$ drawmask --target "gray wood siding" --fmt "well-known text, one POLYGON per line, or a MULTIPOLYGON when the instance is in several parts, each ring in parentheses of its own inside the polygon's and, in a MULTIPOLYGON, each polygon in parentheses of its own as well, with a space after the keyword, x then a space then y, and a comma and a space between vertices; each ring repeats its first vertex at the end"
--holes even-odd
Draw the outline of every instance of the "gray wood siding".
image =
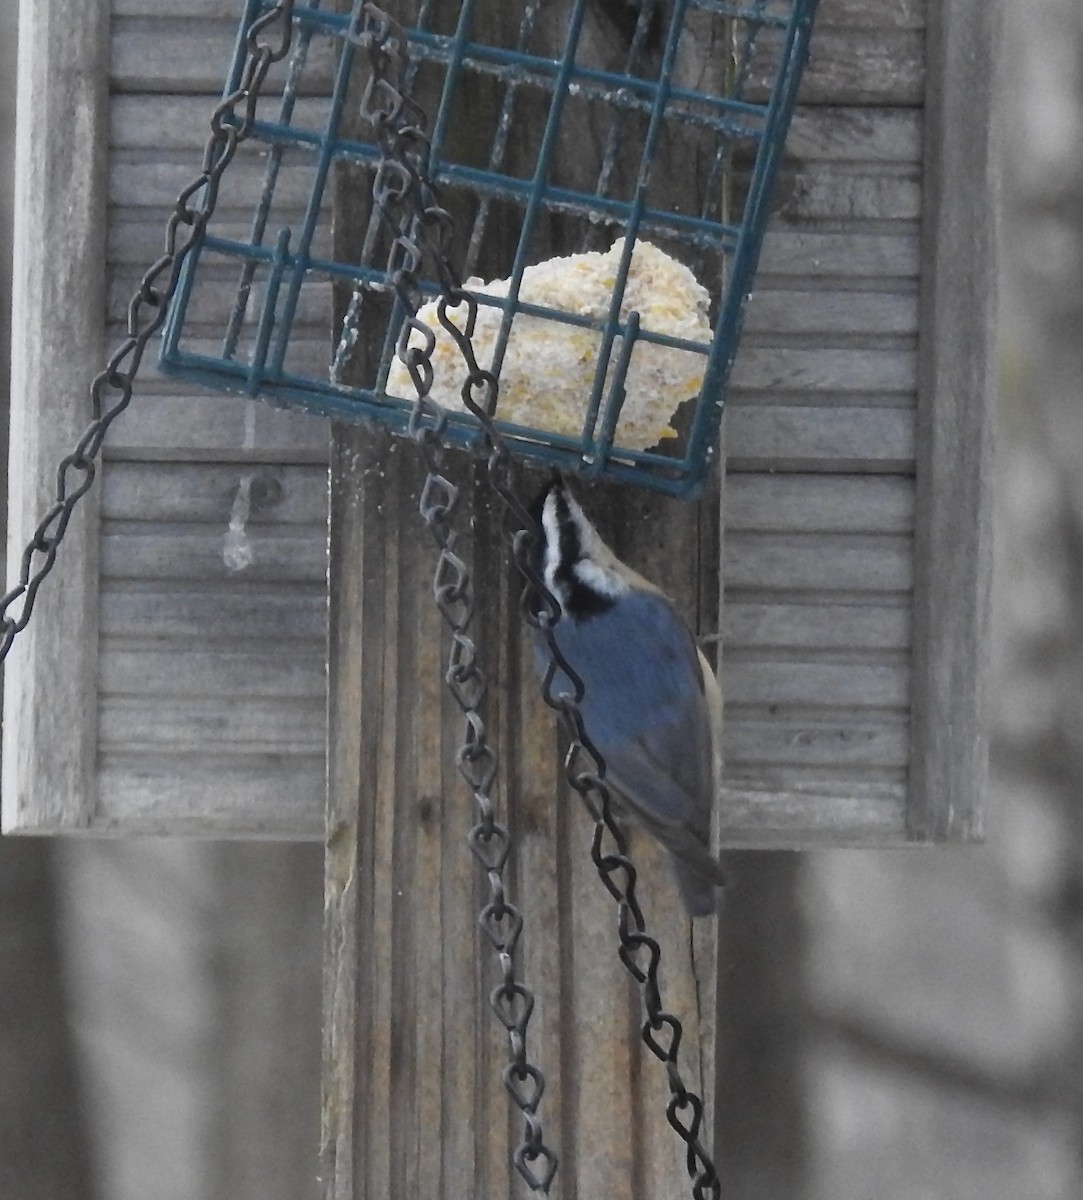
MULTIPOLYGON (((8 732, 5 823, 23 830, 82 826, 101 831, 254 832, 296 837, 317 834, 323 805, 326 725, 326 423, 252 402, 191 390, 159 375, 149 353, 134 402, 109 435, 91 521, 73 527, 26 639, 16 646, 8 674, 8 712, 38 709, 36 725, 25 715, 8 732), (42 721, 55 710, 87 738, 81 785, 59 778, 42 721), (253 559, 245 570, 229 571, 222 556, 234 497, 244 477, 251 477, 253 503, 246 527, 253 559), (65 640, 79 643, 79 657, 49 664, 41 647, 63 633, 72 599, 86 585, 94 619, 65 640), (93 562, 93 574, 80 586, 79 557, 93 562)), ((67 291, 81 299, 93 347, 62 367, 73 379, 59 395, 42 385, 38 392, 65 420, 34 460, 36 473, 50 486, 56 460, 86 422, 85 405, 69 416, 109 348, 123 338, 127 302, 140 274, 161 252, 165 217, 181 187, 195 174, 230 50, 238 5, 191 6, 186 18, 157 20, 154 6, 112 5, 90 5, 109 40, 84 37, 71 50, 78 68, 101 83, 90 111, 100 131, 98 173, 84 182, 77 153, 74 179, 96 208, 97 253, 76 259, 67 291), (187 65, 195 58, 206 63, 207 77, 197 80, 187 65)), ((41 161, 64 162, 64 112, 40 121, 41 161)), ((314 311, 304 314, 301 333, 308 352, 327 355, 329 315, 314 311)), ((64 220, 63 188, 53 187, 40 215, 24 209, 23 221, 64 220)), ((28 363, 49 363, 49 347, 32 343, 31 309, 21 314, 28 363)), ((64 5, 41 5, 42 29, 60 30, 71 21, 64 5), (49 27, 47 8, 65 13, 49 27)), ((240 190, 229 215, 244 224, 251 195, 240 190)), ((16 482, 16 501, 36 513, 42 489, 26 498, 16 482)), ((14 523, 13 539, 24 537, 29 515, 14 523)), ((33 50, 48 65, 56 52, 33 50)), ((32 439, 19 434, 20 453, 32 439)))
POLYGON ((908 768, 915 429, 922 166, 922 11, 919 5, 871 6, 824 1, 783 168, 730 395, 723 565, 722 655, 726 706, 726 784, 721 809, 722 837, 734 842, 809 844, 893 840, 902 830, 908 768))
MULTIPOLYGON (((186 831, 315 834, 323 800, 326 723, 326 423, 254 402, 200 392, 150 372, 129 417, 108 444, 102 495, 101 552, 102 621, 99 672, 100 825, 111 828, 167 828, 186 831), (229 570, 222 555, 234 498, 243 478, 250 477, 252 503, 246 527, 253 559, 243 570, 229 570)), ((173 18, 167 6, 113 4, 108 202, 110 225, 107 328, 112 339, 120 333, 128 297, 176 195, 196 169, 230 51, 238 5, 223 1, 173 18), (201 78, 190 71, 194 61, 207 67, 201 78)), ((258 185, 252 163, 237 163, 248 186, 227 189, 225 217, 245 224, 258 185)), ((330 310, 303 312, 299 332, 308 352, 327 358, 330 310)), ((213 341, 218 330, 208 322, 195 331, 213 341)))
MULTIPOLYGON (((733 843, 892 842, 907 837, 907 784, 914 748, 945 761, 952 749, 911 729, 913 591, 955 547, 923 534, 924 564, 915 567, 915 463, 931 461, 915 439, 919 375, 927 383, 926 415, 939 406, 938 380, 951 374, 952 345, 941 337, 933 370, 920 319, 938 258, 927 240, 961 210, 981 228, 992 227, 974 194, 936 190, 936 213, 922 210, 932 123, 953 119, 970 74, 987 69, 985 28, 966 64, 949 47, 936 64, 959 77, 948 108, 925 113, 924 5, 914 0, 882 7, 863 0, 824 0, 730 396, 722 632, 728 765, 721 831, 733 843)), ((7 806, 7 823, 23 828, 71 826, 320 836, 325 766, 324 667, 327 427, 319 420, 185 388, 147 369, 138 399, 110 435, 100 504, 100 616, 95 688, 83 711, 96 707, 97 789, 18 787, 36 798, 7 806), (254 565, 231 574, 220 555, 235 487, 249 473, 270 473, 280 500, 250 517, 254 565)), ((235 33, 236 3, 198 0, 180 18, 165 0, 113 0, 107 166, 97 183, 108 206, 106 343, 118 339, 127 296, 141 269, 160 252, 164 217, 178 189, 194 172, 235 33)), ((966 275, 926 313, 980 311, 989 299, 981 275, 966 275)), ((243 225, 257 185, 256 168, 239 159, 226 198, 229 219, 243 225)), ((986 553, 980 546, 952 585, 953 602, 978 611, 986 553)), ((318 303, 301 331, 299 352, 316 363, 327 360, 327 318, 318 303)), ((967 635, 951 685, 977 673, 979 620, 967 635)), ((922 721, 940 719, 928 699, 932 648, 943 644, 922 634, 922 721)), ((960 538, 970 538, 984 499, 963 484, 960 538)), ((937 471, 949 470, 960 447, 950 438, 937 444, 937 471)), ((984 422, 984 387, 964 418, 976 436, 984 422)), ((97 368, 97 346, 70 369, 82 381, 97 368)), ((194 312, 217 310, 213 279, 194 312)), ((964 240, 945 235, 944 253, 969 253, 964 240)), ((42 597, 69 586, 63 564, 42 597)), ((41 673, 32 654, 8 674, 41 673)), ((962 166, 982 177, 982 146, 962 166)), ((921 774, 932 790, 940 777, 936 766, 921 774)), ((975 831, 965 822, 946 829, 955 836, 975 831)), ((97 273, 91 259, 80 269, 92 284, 97 273)), ((968 481, 980 470, 980 455, 965 468, 968 481)))

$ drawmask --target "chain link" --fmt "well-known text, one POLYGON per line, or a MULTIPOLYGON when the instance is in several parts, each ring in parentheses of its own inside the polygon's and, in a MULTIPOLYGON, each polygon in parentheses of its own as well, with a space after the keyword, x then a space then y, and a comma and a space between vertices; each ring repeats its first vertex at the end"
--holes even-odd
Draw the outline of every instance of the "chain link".
POLYGON ((703 1099, 684 1082, 677 1060, 684 1027, 663 1005, 659 980, 661 947, 649 934, 636 891, 637 877, 624 834, 614 816, 602 756, 587 737, 580 710, 585 685, 559 649, 553 632, 561 611, 534 564, 540 531, 511 486, 511 454, 494 421, 498 392, 498 379, 478 364, 472 341, 478 303, 462 286, 447 254, 454 225, 427 173, 428 144, 422 112, 397 86, 405 65, 406 41, 402 28, 372 3, 357 3, 350 35, 368 50, 372 71, 361 111, 374 125, 383 156, 373 195, 396 237, 389 274, 406 316, 396 347, 418 393, 408 428, 424 449, 428 471, 419 508, 441 551, 435 578, 436 599, 454 637, 446 681, 467 718, 467 736, 459 756, 460 769, 473 788, 481 819, 469 836, 471 847, 489 878, 491 892, 479 921, 497 950, 505 981, 492 992, 493 1007, 508 1032, 511 1055, 504 1081, 525 1119, 525 1133, 514 1160, 533 1190, 547 1195, 557 1157, 544 1146, 536 1111, 545 1083, 540 1071, 525 1060, 525 1034, 534 998, 514 977, 512 959, 523 919, 505 897, 501 876, 510 849, 508 832, 495 822, 489 790, 496 773, 496 755, 487 741, 478 708, 484 697, 486 682, 467 632, 474 604, 468 567, 456 553, 450 517, 459 500, 458 490, 443 476, 441 439, 448 416, 432 399, 434 333, 415 316, 423 298, 417 274, 427 254, 439 279, 438 322, 455 343, 466 368, 461 400, 480 423, 487 443, 487 478, 506 509, 512 557, 524 581, 521 615, 544 641, 550 658, 541 689, 545 702, 561 716, 569 741, 564 774, 595 822, 590 855, 604 884, 618 904, 619 959, 641 988, 645 1017, 640 1036, 664 1067, 670 1092, 665 1116, 686 1147, 686 1164, 694 1200, 719 1200, 722 1186, 701 1135, 704 1116, 703 1099), (555 689, 558 672, 571 681, 572 695, 555 689), (540 1156, 546 1160, 542 1177, 529 1167, 540 1156))
POLYGON ((247 35, 247 55, 240 82, 215 108, 199 174, 183 189, 167 222, 164 252, 144 273, 127 308, 127 334, 91 385, 92 420, 72 451, 58 465, 54 499, 22 552, 19 580, 0 600, 0 662, 5 658, 14 640, 30 621, 38 591, 53 567, 76 506, 94 484, 101 445, 113 421, 130 405, 136 376, 148 343, 164 323, 183 263, 213 214, 220 177, 235 155, 236 149, 251 133, 261 89, 271 66, 285 57, 291 46, 294 0, 281 0, 250 25, 247 35))
MULTIPOLYGON (((419 511, 439 550, 433 585, 435 601, 452 637, 444 682, 465 718, 465 735, 457 756, 457 767, 473 793, 478 818, 467 841, 486 878, 489 893, 477 921, 496 955, 501 980, 490 992, 490 1006, 507 1035, 508 1057, 502 1079, 523 1120, 522 1137, 513 1154, 514 1164, 534 1195, 547 1195, 558 1166, 557 1154, 546 1144, 538 1111, 546 1083, 540 1069, 529 1060, 526 1041, 535 996, 516 974, 515 955, 523 928, 523 916, 507 895, 504 874, 511 846, 510 831, 497 820, 492 794, 500 760, 490 740, 482 711, 489 686, 470 633, 476 606, 470 567, 457 551, 458 532, 454 526, 461 494, 444 473, 446 411, 432 400, 434 333, 415 316, 423 300, 418 274, 428 250, 437 264, 443 293, 440 302, 441 321, 451 323, 446 310, 466 305, 466 328, 472 331, 477 305, 460 287, 447 257, 454 224, 425 175, 429 147, 423 112, 400 89, 407 45, 401 27, 372 4, 355 4, 347 36, 367 52, 372 71, 361 104, 362 116, 372 124, 382 156, 373 191, 374 201, 394 238, 388 275, 406 315, 396 350, 411 377, 417 395, 407 429, 421 447, 427 470, 419 501, 419 511)), ((489 411, 496 405, 497 381, 491 373, 479 371, 470 351, 470 389, 481 388, 489 411)))
POLYGON ((720 1200, 721 1185, 712 1160, 701 1137, 704 1114, 703 1100, 683 1080, 677 1060, 684 1029, 678 1017, 664 1008, 659 981, 661 946, 648 932, 636 891, 637 873, 627 851, 627 839, 614 816, 610 794, 605 782, 605 761, 586 732, 580 709, 585 692, 583 682, 556 644, 554 628, 560 617, 559 606, 535 566, 535 547, 540 536, 531 517, 509 485, 508 463, 511 455, 491 419, 480 409, 474 411, 485 427, 489 448, 488 475, 516 528, 510 539, 513 558, 525 584, 520 603, 524 619, 544 640, 549 658, 542 685, 543 700, 560 715, 568 740, 564 774, 571 788, 579 795, 595 824, 590 855, 602 881, 618 905, 619 958, 641 988, 645 1017, 640 1033, 646 1046, 664 1066, 670 1091, 665 1116, 686 1147, 686 1163, 694 1200, 720 1200), (572 694, 554 688, 558 672, 571 682, 572 694))
MULTIPOLYGON (((557 1155, 545 1144, 538 1109, 546 1081, 527 1056, 527 1032, 535 997, 515 974, 515 952, 524 926, 520 911, 508 900, 503 878, 511 843, 508 830, 497 821, 491 793, 499 764, 481 713, 488 685, 469 632, 476 606, 469 568, 456 551, 457 533, 452 523, 461 495, 443 472, 445 411, 432 400, 434 333, 415 317, 423 299, 417 272, 428 253, 441 285, 437 319, 457 345, 467 369, 462 401, 482 425, 488 448, 487 475, 509 514, 511 554, 525 582, 521 603, 523 617, 545 640, 550 658, 542 687, 545 702, 560 714, 570 739, 565 774, 596 822, 591 853, 602 880, 618 904, 619 958, 641 987, 646 1015, 641 1038, 665 1067, 671 1095, 665 1115, 687 1147, 687 1167, 695 1200, 720 1197, 718 1176, 700 1137, 704 1103, 682 1080, 677 1061, 683 1030, 679 1019, 664 1009, 658 981, 661 947, 647 932, 625 838, 612 813, 603 759, 586 734, 579 709, 584 693, 582 681, 560 652, 552 632, 561 612, 533 564, 538 531, 510 484, 511 455, 494 421, 499 385, 494 375, 478 365, 472 342, 478 302, 463 289, 447 255, 454 224, 426 175, 428 144, 422 111, 398 89, 407 44, 401 27, 372 3, 355 4, 348 36, 368 51, 372 72, 361 109, 374 126, 383 156, 374 190, 376 202, 395 234, 391 280, 406 314, 397 348, 418 392, 408 431, 422 447, 428 471, 418 506, 440 552, 434 578, 435 600, 453 636, 445 682, 467 720, 457 766, 473 792, 479 818, 467 840, 490 885, 478 922, 495 950, 502 978, 490 994, 491 1007, 508 1034, 509 1058, 502 1077, 523 1118, 524 1132, 513 1161, 533 1192, 547 1195, 557 1168, 557 1155), (553 691, 558 670, 572 682, 573 694, 553 691)), ((127 309, 127 334, 91 385, 92 421, 57 470, 55 498, 22 553, 19 582, 0 599, 0 661, 31 618, 38 590, 51 570, 77 504, 93 485, 102 443, 113 421, 128 407, 147 344, 163 325, 184 262, 213 214, 221 175, 251 132, 260 93, 270 67, 285 57, 291 46, 293 0, 280 0, 248 29, 246 59, 239 85, 214 108, 200 173, 181 192, 167 224, 164 253, 145 271, 127 309), (260 40, 277 28, 277 43, 260 40)))

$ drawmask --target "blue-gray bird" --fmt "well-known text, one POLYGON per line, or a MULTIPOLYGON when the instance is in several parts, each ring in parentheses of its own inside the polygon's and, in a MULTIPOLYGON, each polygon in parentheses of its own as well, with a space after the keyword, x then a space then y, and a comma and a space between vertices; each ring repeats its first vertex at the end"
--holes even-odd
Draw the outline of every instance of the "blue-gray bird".
MULTIPOLYGON (((536 564, 562 611, 553 631, 558 648, 584 683, 584 698, 580 705, 585 731, 606 761, 606 781, 619 805, 627 808, 672 855, 681 895, 691 916, 707 915, 716 909, 716 891, 726 880, 710 849, 711 814, 720 772, 722 701, 717 680, 671 600, 654 585, 618 560, 597 533, 564 483, 554 479, 534 503, 533 511, 541 532, 536 564)), ((535 643, 540 670, 550 660, 542 636, 535 643)), ((558 671, 553 692, 572 691, 568 678, 558 671)))

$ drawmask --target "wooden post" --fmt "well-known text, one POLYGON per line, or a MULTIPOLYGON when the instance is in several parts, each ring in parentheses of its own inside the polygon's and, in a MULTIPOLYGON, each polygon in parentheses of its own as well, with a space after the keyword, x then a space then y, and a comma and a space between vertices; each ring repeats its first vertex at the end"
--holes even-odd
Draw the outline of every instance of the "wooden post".
MULTIPOLYGON (((105 280, 94 268, 103 261, 106 206, 104 186, 108 71, 108 8, 102 5, 71 6, 50 2, 19 5, 19 123, 17 127, 10 444, 20 449, 11 461, 11 499, 8 517, 8 579, 16 581, 24 548, 56 494, 56 465, 70 450, 91 419, 86 363, 100 363, 105 280), (56 419, 41 421, 35 398, 47 395, 59 400, 56 419), (41 355, 39 344, 61 326, 63 350, 41 355), (64 205, 43 204, 43 197, 67 196, 64 205)), ((37 831, 89 825, 97 788, 97 607, 98 493, 90 492, 64 536, 64 583, 41 588, 32 617, 4 671, 3 822, 5 830, 17 829, 31 810, 37 831), (72 797, 77 798, 78 812, 72 817, 72 797)))
MULTIPOLYGON (((476 927, 484 880, 465 839, 475 820, 472 798, 454 763, 464 720, 441 683, 448 642, 431 595, 436 553, 416 511, 424 467, 414 445, 368 428, 339 428, 335 434, 332 468, 329 792, 326 889, 323 1177, 326 1200, 373 1200, 387 1196, 486 1197, 526 1194, 509 1157, 522 1132, 501 1080, 507 1041, 487 1002, 498 976, 491 949, 476 927)), ((540 1111, 547 1143, 561 1156, 553 1196, 678 1197, 689 1193, 683 1147, 664 1117, 669 1092, 664 1071, 640 1042, 641 997, 617 958, 616 908, 589 861, 591 822, 562 782, 561 750, 552 714, 542 705, 530 646, 517 609, 520 582, 503 549, 502 515, 477 463, 449 455, 450 474, 463 489, 460 551, 471 565, 478 608, 473 634, 490 687, 486 720, 501 758, 497 803, 515 844, 507 872, 510 897, 525 916, 517 970, 536 998, 527 1051, 547 1079, 540 1111)), ((666 586, 701 633, 717 630, 719 542, 717 489, 699 506, 611 487, 585 489, 583 502, 619 555, 666 586)), ((715 940, 712 921, 690 928, 661 852, 649 839, 632 834, 649 931, 661 941, 663 998, 685 1025, 681 1069, 712 1110, 715 940)), ((474 36, 484 39, 508 15, 493 5, 475 16, 474 36)), ((365 186, 355 177, 335 211, 357 213, 365 186)), ((339 222, 337 257, 358 234, 339 222)), ((602 39, 613 33, 594 15, 587 36, 602 39)), ((519 484, 529 497, 540 477, 523 471, 519 484)), ((687 188, 695 168, 674 172, 664 172, 687 188)), ((554 37, 562 18, 556 7, 545 15, 554 37)), ((574 154, 559 169, 576 170, 574 154)), ((502 247, 487 251, 498 264, 502 247)))
MULTIPOLYGON (((327 998, 324 1175, 327 1196, 336 1200, 414 1194, 445 1196, 510 1194, 507 1151, 518 1131, 502 1085, 503 1037, 486 1001, 496 978, 491 952, 476 928, 482 881, 465 839, 474 817, 471 798, 454 765, 463 718, 440 684, 446 641, 430 592, 434 556, 415 510, 423 468, 412 445, 368 430, 343 430, 337 434, 333 467, 331 788, 327 868, 327 998)), ((454 474, 466 490, 464 518, 474 515, 472 564, 479 606, 475 635, 491 687, 488 721, 501 755, 500 801, 516 843, 509 888, 526 921, 519 970, 537 998, 529 1052, 548 1080, 542 1113, 548 1137, 562 1157, 563 1194, 633 1195, 645 1178, 652 1196, 682 1196, 688 1189, 677 1140, 664 1122, 665 1075, 639 1043, 640 1003, 616 957, 615 908, 589 860, 590 823, 560 783, 560 755, 552 717, 542 705, 517 609, 518 586, 501 550, 500 517, 483 486, 471 486, 472 465, 459 461, 454 474)), ((666 999, 688 1027, 688 1077, 698 1089, 712 1083, 713 925, 704 923, 693 940, 661 854, 644 838, 633 839, 642 875, 650 930, 662 941, 666 999)), ((669 548, 697 536, 693 510, 637 498, 624 503, 648 532, 640 565, 659 567, 672 553, 671 574, 694 584, 695 558, 669 548)))
POLYGON ((988 777, 986 689, 989 649, 989 599, 992 568, 992 422, 987 415, 994 395, 996 262, 994 135, 989 114, 995 109, 995 75, 991 67, 1000 15, 998 6, 967 1, 931 10, 927 80, 922 295, 915 542, 910 794, 906 831, 913 841, 974 840, 984 837, 983 816, 988 777))

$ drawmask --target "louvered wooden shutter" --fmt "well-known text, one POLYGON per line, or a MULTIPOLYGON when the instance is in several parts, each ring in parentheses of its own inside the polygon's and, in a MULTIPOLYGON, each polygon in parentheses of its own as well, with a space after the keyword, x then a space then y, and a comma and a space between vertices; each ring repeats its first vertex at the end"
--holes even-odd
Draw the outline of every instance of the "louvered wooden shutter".
MULTIPOLYGON (((987 495, 993 258, 989 145, 991 13, 975 0, 925 4, 824 0, 737 368, 728 420, 723 616, 728 772, 721 819, 726 839, 756 844, 879 843, 979 835, 985 752, 981 708, 989 547, 987 495)), ((6 664, 4 726, 4 824, 11 831, 107 830, 319 836, 325 772, 326 427, 316 420, 168 383, 147 366, 137 399, 110 435, 101 483, 73 524, 33 621, 6 664), (229 572, 221 555, 236 488, 246 474, 263 490, 248 525, 255 561, 245 572, 229 572)), ((175 194, 197 169, 208 117, 220 87, 241 6, 226 0, 196 0, 183 8, 152 0, 78 6, 42 0, 24 8, 12 424, 11 547, 19 549, 51 497, 55 467, 88 420, 87 385, 120 333, 126 299, 141 270, 160 252, 163 223, 175 194)), ((303 335, 324 340, 329 331, 315 322, 303 335)))

